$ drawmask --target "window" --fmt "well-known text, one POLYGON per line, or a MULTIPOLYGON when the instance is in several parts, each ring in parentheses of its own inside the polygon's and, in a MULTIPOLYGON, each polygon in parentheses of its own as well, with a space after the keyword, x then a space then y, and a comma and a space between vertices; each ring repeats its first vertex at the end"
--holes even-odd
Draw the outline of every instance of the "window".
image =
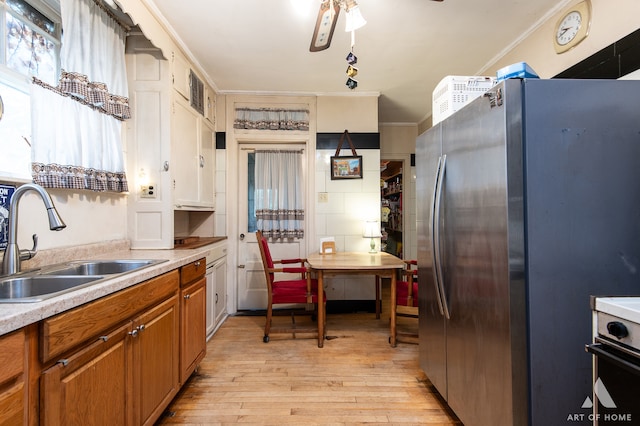
POLYGON ((0 0, 0 34, 2 41, 0 45, 0 94, 3 105, 3 114, 0 120, 0 178, 7 180, 31 180, 30 164, 31 160, 30 139, 31 129, 29 92, 30 88, 30 77, 34 76, 55 86, 58 77, 61 27, 59 13, 49 3, 53 0, 0 0))

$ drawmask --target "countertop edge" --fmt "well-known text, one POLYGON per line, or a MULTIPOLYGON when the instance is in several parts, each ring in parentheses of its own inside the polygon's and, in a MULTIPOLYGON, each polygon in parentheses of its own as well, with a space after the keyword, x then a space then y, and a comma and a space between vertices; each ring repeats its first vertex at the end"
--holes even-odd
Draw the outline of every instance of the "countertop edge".
POLYGON ((224 240, 205 246, 191 249, 169 250, 131 250, 111 252, 82 259, 142 259, 165 260, 164 262, 133 272, 116 276, 86 287, 39 302, 25 303, 0 303, 0 336, 84 304, 132 286, 170 271, 207 256, 210 250, 216 246, 226 244, 224 240))

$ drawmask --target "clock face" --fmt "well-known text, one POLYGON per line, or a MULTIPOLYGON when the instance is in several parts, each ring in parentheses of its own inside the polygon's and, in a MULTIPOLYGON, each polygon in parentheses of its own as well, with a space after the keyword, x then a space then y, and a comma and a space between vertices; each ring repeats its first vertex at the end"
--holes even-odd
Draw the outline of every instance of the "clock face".
POLYGON ((561 46, 563 46, 571 42, 575 38, 579 31, 582 25, 582 15, 577 11, 573 11, 569 13, 562 19, 557 27, 556 38, 557 43, 561 46))

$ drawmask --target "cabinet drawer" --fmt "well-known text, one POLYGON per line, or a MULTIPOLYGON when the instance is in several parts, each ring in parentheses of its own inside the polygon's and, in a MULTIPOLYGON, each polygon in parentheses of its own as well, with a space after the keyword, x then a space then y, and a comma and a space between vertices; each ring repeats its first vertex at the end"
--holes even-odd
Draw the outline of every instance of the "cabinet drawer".
POLYGON ((21 374, 24 370, 25 348, 25 335, 23 330, 18 330, 0 338, 0 383, 7 381, 21 374))
POLYGON ((180 268, 180 273, 181 277, 180 280, 181 286, 188 284, 197 279, 204 276, 206 271, 206 262, 205 258, 203 258, 184 266, 180 268))
POLYGON ((113 327, 144 309, 166 298, 178 289, 179 277, 179 271, 175 270, 170 272, 73 309, 42 321, 41 326, 41 361, 46 362, 68 350, 96 336, 100 333, 113 327))

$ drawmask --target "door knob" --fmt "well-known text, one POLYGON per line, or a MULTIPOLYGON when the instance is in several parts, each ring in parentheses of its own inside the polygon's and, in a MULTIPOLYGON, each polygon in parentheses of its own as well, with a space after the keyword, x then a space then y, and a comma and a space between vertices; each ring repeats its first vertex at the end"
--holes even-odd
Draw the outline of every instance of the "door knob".
POLYGON ((242 232, 239 237, 240 237, 240 240, 244 240, 245 236, 244 232, 243 234, 242 232))

